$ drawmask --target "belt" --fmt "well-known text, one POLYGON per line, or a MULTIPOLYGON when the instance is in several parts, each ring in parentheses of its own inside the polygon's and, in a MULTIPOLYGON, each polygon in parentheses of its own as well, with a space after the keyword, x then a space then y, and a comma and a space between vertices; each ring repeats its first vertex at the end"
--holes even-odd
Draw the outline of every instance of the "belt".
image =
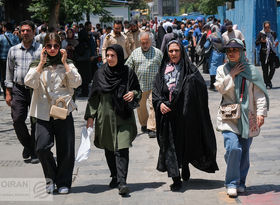
POLYGON ((16 83, 14 83, 14 87, 15 86, 19 88, 30 89, 30 87, 16 83))

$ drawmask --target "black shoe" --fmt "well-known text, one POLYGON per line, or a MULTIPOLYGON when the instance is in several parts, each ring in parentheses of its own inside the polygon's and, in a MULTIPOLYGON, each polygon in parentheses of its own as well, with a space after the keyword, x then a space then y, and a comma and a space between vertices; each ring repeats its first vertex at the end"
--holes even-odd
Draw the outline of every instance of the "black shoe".
POLYGON ((30 151, 26 148, 24 147, 22 154, 23 159, 27 159, 31 156, 30 151))
POLYGON ((182 178, 184 181, 188 181, 190 178, 190 172, 188 164, 187 166, 182 168, 182 178))
POLYGON ((36 164, 40 162, 38 158, 36 157, 38 156, 31 156, 31 160, 30 163, 32 164, 36 164))
POLYGON ((119 194, 123 196, 126 195, 128 195, 130 191, 126 184, 120 184, 119 187, 119 194))
POLYGON ((149 139, 150 138, 156 138, 156 132, 151 130, 148 130, 149 139))
POLYGON ((142 125, 141 130, 143 133, 147 133, 147 126, 143 126, 142 125))
POLYGON ((112 179, 110 183, 109 182, 109 187, 112 188, 116 188, 118 185, 117 178, 116 177, 112 177, 112 179))
POLYGON ((174 192, 177 191, 179 191, 182 187, 182 181, 180 180, 181 181, 174 182, 174 183, 170 185, 170 190, 174 192))

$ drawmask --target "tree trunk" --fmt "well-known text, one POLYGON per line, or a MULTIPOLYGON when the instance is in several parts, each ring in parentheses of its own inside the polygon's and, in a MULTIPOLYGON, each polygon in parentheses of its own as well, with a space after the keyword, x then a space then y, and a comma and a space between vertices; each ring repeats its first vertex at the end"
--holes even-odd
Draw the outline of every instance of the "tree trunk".
POLYGON ((90 12, 88 10, 86 13, 86 17, 87 21, 90 21, 90 12))
POLYGON ((49 28, 53 28, 55 29, 57 28, 59 21, 58 23, 59 19, 59 12, 61 0, 53 0, 52 5, 50 9, 51 9, 49 21, 49 28))

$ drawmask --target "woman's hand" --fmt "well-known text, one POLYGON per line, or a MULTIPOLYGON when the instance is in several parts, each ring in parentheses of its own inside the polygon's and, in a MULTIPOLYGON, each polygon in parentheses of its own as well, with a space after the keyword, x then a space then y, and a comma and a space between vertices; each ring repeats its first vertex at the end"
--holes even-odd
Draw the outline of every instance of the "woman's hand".
POLYGON ((171 111, 172 110, 163 103, 161 103, 160 108, 161 113, 164 114, 165 114, 171 111))
POLYGON ((62 56, 61 60, 63 64, 66 64, 67 60, 67 53, 65 49, 60 49, 61 54, 62 56))
POLYGON ((130 91, 124 95, 123 98, 125 101, 130 102, 134 99, 134 93, 131 91, 130 91))
POLYGON ((41 52, 40 59, 40 61, 37 67, 37 72, 41 73, 43 70, 43 68, 47 60, 47 52, 44 46, 41 52))
POLYGON ((43 47, 41 52, 40 61, 39 63, 43 66, 46 62, 47 58, 47 52, 45 48, 46 47, 43 47))
POLYGON ((86 127, 89 128, 89 127, 93 128, 93 124, 94 120, 93 118, 88 118, 86 127))
POLYGON ((240 73, 245 70, 244 66, 245 68, 244 64, 238 63, 240 64, 238 64, 233 68, 231 69, 230 74, 234 80, 235 76, 236 76, 240 73))
POLYGON ((261 127, 264 123, 264 116, 260 115, 258 116, 257 117, 257 121, 258 127, 261 127))

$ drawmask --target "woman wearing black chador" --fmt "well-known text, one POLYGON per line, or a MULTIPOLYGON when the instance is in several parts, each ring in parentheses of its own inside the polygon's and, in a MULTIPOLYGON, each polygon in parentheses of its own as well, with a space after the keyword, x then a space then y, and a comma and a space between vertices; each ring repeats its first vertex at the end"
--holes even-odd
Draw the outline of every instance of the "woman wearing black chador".
POLYGON ((160 148, 157 169, 163 172, 168 171, 168 177, 172 177, 174 183, 170 185, 171 191, 178 191, 182 186, 181 176, 187 182, 190 177, 189 167, 188 164, 190 163, 195 167, 205 172, 214 173, 218 168, 216 161, 216 141, 209 113, 207 87, 201 75, 196 67, 191 64, 187 55, 186 55, 182 45, 178 41, 174 40, 167 44, 161 66, 155 80, 152 98, 156 116, 157 135, 158 143, 160 148), (180 174, 179 168, 182 168, 182 173, 180 174))

